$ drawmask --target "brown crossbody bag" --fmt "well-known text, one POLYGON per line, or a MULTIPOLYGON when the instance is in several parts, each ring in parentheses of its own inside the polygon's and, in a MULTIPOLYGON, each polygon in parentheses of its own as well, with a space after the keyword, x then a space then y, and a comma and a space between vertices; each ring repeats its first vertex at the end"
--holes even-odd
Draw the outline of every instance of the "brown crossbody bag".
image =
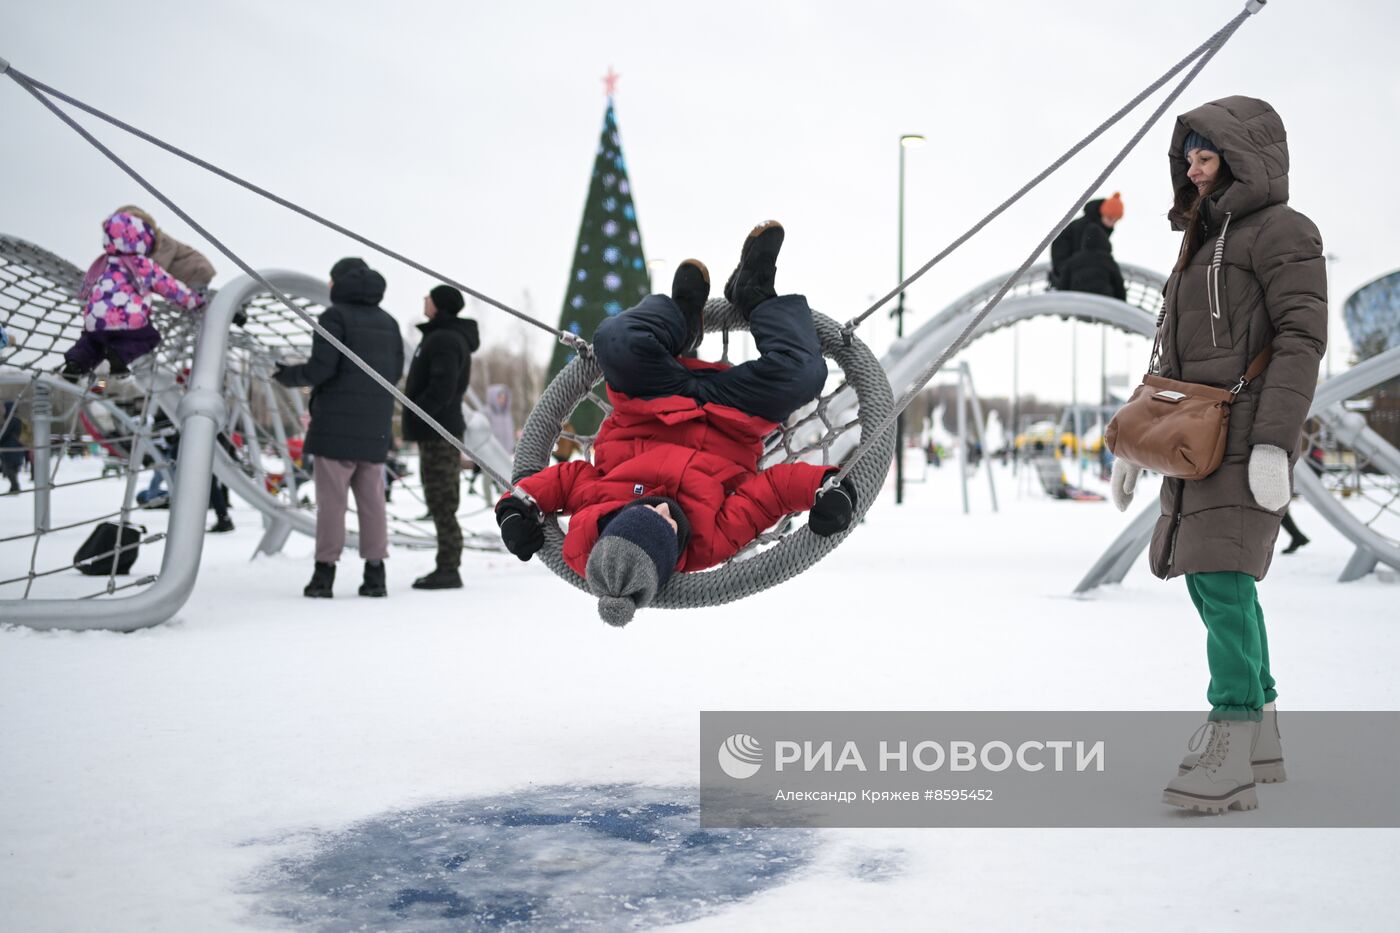
MULTIPOLYGON (((1129 463, 1178 479, 1199 480, 1212 474, 1222 462, 1226 446, 1231 406, 1240 391, 1264 372, 1271 358, 1271 348, 1266 347, 1251 362, 1234 387, 1227 389, 1170 379, 1149 372, 1128 400, 1109 422, 1104 435, 1105 443, 1113 454, 1129 463)), ((1156 369, 1160 351, 1161 327, 1159 323, 1150 369, 1156 369)))

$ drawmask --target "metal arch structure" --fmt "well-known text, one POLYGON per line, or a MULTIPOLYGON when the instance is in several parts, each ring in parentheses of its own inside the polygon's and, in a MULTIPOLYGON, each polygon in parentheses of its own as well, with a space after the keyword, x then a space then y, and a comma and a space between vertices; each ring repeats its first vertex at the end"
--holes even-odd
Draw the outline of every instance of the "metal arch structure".
MULTIPOLYGON (((263 514, 265 532, 258 551, 273 554, 293 531, 314 535, 314 516, 300 507, 293 480, 290 495, 271 491, 262 459, 264 446, 284 459, 283 475, 291 474, 279 405, 300 413, 301 397, 270 380, 274 361, 287 354, 304 354, 310 347, 310 328, 251 278, 243 275, 218 292, 201 314, 185 315, 156 303, 155 320, 164 337, 156 352, 132 365, 141 396, 150 400, 146 413, 163 412, 182 435, 167 529, 141 543, 165 539, 159 573, 94 594, 111 598, 40 598, 0 599, 0 621, 41 629, 132 631, 168 620, 184 605, 198 576, 211 474, 263 514), (245 465, 228 454, 216 438, 239 430, 245 434, 245 465), (249 407, 253 398, 273 417, 253 419, 249 407), (115 590, 142 587, 134 596, 112 596, 115 590), (249 317, 244 327, 231 326, 241 311, 249 317)), ((17 340, 0 352, 0 395, 29 391, 46 413, 54 399, 78 416, 82 406, 94 406, 130 440, 128 447, 113 446, 113 453, 127 460, 120 475, 128 476, 122 516, 125 522, 143 453, 149 455, 153 428, 122 409, 119 397, 98 396, 57 376, 63 351, 81 332, 81 306, 75 294, 83 273, 78 268, 33 244, 0 234, 0 320, 17 340)), ((467 410, 467 443, 483 464, 508 475, 511 459, 493 436, 484 414, 467 410)), ((261 274, 302 308, 328 303, 326 284, 293 271, 271 270, 261 274)), ((36 483, 33 532, 13 537, 36 538, 56 530, 48 518, 48 482, 36 483)), ((390 534, 392 544, 431 548, 434 537, 410 531, 390 534)), ((48 451, 47 414, 43 419, 45 455, 48 451)), ((63 525, 65 531, 87 523, 63 525)), ((41 438, 35 421, 36 447, 41 438)))
MULTIPOLYGON (((1159 274, 1137 266, 1122 264, 1128 301, 1098 295, 1052 289, 1049 282, 1050 264, 1039 264, 1031 268, 974 331, 968 343, 987 334, 1022 321, 1040 317, 1072 318, 1113 328, 1150 339, 1154 333, 1166 279, 1159 274)), ((969 291, 904 338, 895 342, 880 361, 898 398, 926 367, 946 350, 999 289, 1006 276, 997 277, 969 291)), ((833 420, 848 416, 855 406, 854 393, 844 392, 832 400, 830 411, 833 420)), ((848 436, 840 438, 832 448, 832 458, 842 460, 857 440, 848 436)))
MULTIPOLYGON (((1088 293, 1052 290, 1049 282, 1050 265, 1034 265, 973 332, 970 342, 996 330, 1032 318, 1050 316, 1103 324, 1150 339, 1154 332, 1156 319, 1162 305, 1165 278, 1152 271, 1129 265, 1121 265, 1129 298, 1125 301, 1088 293)), ((943 352, 999 289, 1005 277, 998 277, 965 294, 901 341, 892 345, 882 362, 898 395, 924 366, 943 352)))
MULTIPOLYGON (((1386 381, 1400 377, 1400 348, 1393 348, 1323 382, 1317 389, 1308 414, 1329 428, 1335 440, 1347 446, 1394 482, 1400 482, 1400 451, 1367 426, 1362 416, 1345 408, 1342 403, 1386 381)), ((1348 582, 1364 576, 1381 563, 1400 571, 1400 543, 1383 535, 1340 502, 1311 469, 1293 469, 1295 487, 1321 515, 1353 544, 1356 550, 1339 577, 1339 582, 1348 582)), ((1120 582, 1150 543, 1153 527, 1160 513, 1155 502, 1140 512, 1100 557, 1074 589, 1080 596, 1102 585, 1120 582)))
MULTIPOLYGON (((1152 270, 1131 264, 1119 263, 1124 279, 1126 300, 1122 303, 1150 313, 1154 320, 1163 305, 1163 291, 1167 278, 1152 270)), ((958 319, 964 319, 982 308, 998 291, 1007 277, 1003 274, 985 282, 956 299, 907 338, 907 342, 917 341, 921 336, 939 329, 958 319)), ((1051 264, 1042 263, 1031 267, 1013 287, 1004 300, 1042 294, 1054 294, 1072 311, 1077 299, 1094 297, 1083 293, 1068 291, 1055 291, 1050 283, 1051 264)))

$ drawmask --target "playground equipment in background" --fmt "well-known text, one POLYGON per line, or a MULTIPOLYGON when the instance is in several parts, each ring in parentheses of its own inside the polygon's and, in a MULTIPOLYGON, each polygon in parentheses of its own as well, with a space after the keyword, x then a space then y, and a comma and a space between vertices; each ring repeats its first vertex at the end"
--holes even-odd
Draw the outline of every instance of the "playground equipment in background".
MULTIPOLYGON (((311 329, 245 275, 219 290, 201 316, 177 313, 159 302, 152 313, 164 342, 127 376, 73 384, 57 376, 62 352, 81 331, 81 306, 74 295, 82 270, 37 246, 0 235, 0 319, 11 341, 0 353, 0 397, 16 402, 9 416, 30 425, 34 481, 23 497, 0 498, 6 529, 0 539, 0 620, 45 628, 129 630, 164 621, 184 602, 198 572, 211 473, 262 514, 265 530, 256 552, 275 554, 293 531, 314 536, 314 493, 293 465, 299 461, 303 397, 271 380, 274 361, 307 353, 311 329), (143 513, 140 521, 151 529, 134 544, 139 548, 163 547, 159 571, 120 581, 113 572, 97 593, 65 573, 77 563, 68 557, 98 523, 135 524, 137 480, 155 470, 166 472, 172 488, 169 513, 143 513), (62 455, 75 442, 95 444, 104 452, 100 471, 62 455), (158 443, 180 433, 178 464, 167 462, 158 443), (76 488, 87 502, 111 494, 98 515, 74 502, 76 488), (244 327, 231 326, 240 311, 248 317, 244 327), (30 526, 23 532, 9 530, 19 520, 30 526), (132 589, 137 595, 98 600, 132 589), (214 443, 217 435, 233 439, 227 446, 214 443)), ((408 483, 409 498, 391 519, 391 541, 398 546, 425 548, 436 546, 431 526, 418 519, 423 500, 416 484, 408 483)), ((288 271, 263 273, 307 309, 317 310, 328 300, 326 283, 288 271)), ((485 416, 472 411, 467 424, 476 449, 506 473, 511 461, 492 436, 485 416)), ((499 540, 490 532, 468 533, 468 546, 498 551, 499 540)))

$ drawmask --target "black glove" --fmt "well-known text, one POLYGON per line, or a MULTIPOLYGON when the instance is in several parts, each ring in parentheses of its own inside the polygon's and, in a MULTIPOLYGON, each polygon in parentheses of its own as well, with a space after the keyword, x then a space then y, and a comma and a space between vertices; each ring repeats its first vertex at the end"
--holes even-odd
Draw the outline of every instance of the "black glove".
POLYGON ((246 310, 240 307, 234 314, 232 318, 232 322, 235 326, 242 327, 246 326, 248 320, 248 316, 246 310))
POLYGON ((528 561, 544 544, 545 540, 540 511, 535 505, 526 503, 517 498, 511 496, 503 499, 494 510, 502 539, 508 550, 522 561, 528 561))
POLYGON ((272 375, 273 379, 279 383, 284 385, 288 385, 285 375, 290 366, 281 362, 274 363, 274 371, 272 375))
POLYGON ((857 492, 848 476, 838 486, 827 491, 819 492, 810 511, 808 526, 814 534, 824 537, 828 537, 844 531, 849 527, 857 502, 857 492))

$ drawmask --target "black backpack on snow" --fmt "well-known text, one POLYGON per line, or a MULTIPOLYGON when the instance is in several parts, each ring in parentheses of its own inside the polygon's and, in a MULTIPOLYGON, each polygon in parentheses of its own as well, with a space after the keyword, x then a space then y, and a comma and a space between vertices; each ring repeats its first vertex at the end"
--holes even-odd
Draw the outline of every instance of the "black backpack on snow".
POLYGON ((147 532, 144 526, 125 524, 120 525, 114 522, 101 522, 74 554, 74 562, 78 570, 86 575, 108 575, 112 573, 114 558, 117 574, 127 574, 137 558, 141 536, 147 532), (120 551, 118 542, 120 534, 120 551))

